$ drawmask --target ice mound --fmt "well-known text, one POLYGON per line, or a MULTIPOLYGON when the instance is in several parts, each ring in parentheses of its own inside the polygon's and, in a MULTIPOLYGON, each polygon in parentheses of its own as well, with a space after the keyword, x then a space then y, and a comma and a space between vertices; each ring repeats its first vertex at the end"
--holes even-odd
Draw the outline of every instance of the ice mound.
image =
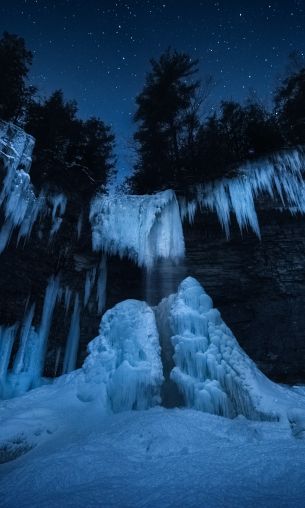
POLYGON ((231 331, 222 320, 219 311, 213 307, 212 301, 201 286, 195 279, 189 277, 180 284, 177 293, 163 300, 156 309, 157 318, 160 324, 161 342, 170 341, 174 349, 174 361, 175 365, 171 372, 170 377, 177 385, 183 396, 187 406, 193 408, 231 418, 241 414, 250 419, 259 420, 278 420, 284 417, 287 421, 287 411, 295 406, 305 409, 305 399, 292 391, 274 383, 261 373, 254 363, 241 348, 231 331))
POLYGON ((97 399, 101 400, 102 405, 116 412, 134 409, 146 409, 160 403, 160 389, 163 379, 162 365, 160 355, 159 339, 153 311, 145 302, 134 300, 127 300, 118 304, 104 314, 100 327, 100 335, 90 342, 88 348, 89 354, 84 363, 79 381, 78 395, 81 400, 88 401, 97 399))
POLYGON ((141 266, 151 267, 158 258, 170 259, 175 261, 184 256, 184 239, 178 203, 174 191, 167 190, 156 194, 140 196, 132 195, 99 195, 94 198, 91 205, 90 218, 92 229, 92 242, 94 250, 129 257, 141 266))

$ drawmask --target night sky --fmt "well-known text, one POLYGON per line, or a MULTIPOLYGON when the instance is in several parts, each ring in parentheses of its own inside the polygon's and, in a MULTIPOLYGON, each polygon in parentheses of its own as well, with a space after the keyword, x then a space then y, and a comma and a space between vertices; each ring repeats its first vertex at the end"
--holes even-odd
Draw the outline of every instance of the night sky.
POLYGON ((141 91, 150 58, 159 56, 168 46, 188 53, 199 60, 200 76, 212 75, 216 83, 206 105, 206 111, 216 107, 221 99, 231 98, 241 100, 254 93, 269 106, 271 95, 286 67, 289 53, 293 51, 305 52, 305 0, 249 1, 135 0, 130 1, 88 0, 8 0, 0 0, 0 32, 7 31, 23 36, 35 56, 30 80, 39 87, 42 98, 57 88, 63 89, 66 99, 77 99, 80 117, 98 116, 113 126, 118 142, 119 166, 121 170, 131 165, 130 141, 134 127, 132 123, 135 96, 141 91))

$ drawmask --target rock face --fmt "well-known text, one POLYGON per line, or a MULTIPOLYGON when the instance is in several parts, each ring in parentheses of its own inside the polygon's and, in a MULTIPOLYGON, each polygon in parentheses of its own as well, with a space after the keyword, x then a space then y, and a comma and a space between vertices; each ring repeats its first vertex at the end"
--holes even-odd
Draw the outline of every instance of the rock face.
MULTIPOLYGON (((177 266, 167 261, 160 262, 152 271, 142 270, 132 262, 118 257, 108 257, 108 275, 106 309, 125 299, 132 298, 145 300, 155 306, 163 297, 176 292, 179 283, 188 275, 197 278, 211 296, 217 307, 242 346, 263 372, 275 380, 290 383, 305 382, 305 376, 305 255, 304 218, 265 208, 260 212, 261 240, 251 233, 240 234, 238 228, 233 226, 231 237, 227 240, 214 214, 198 215, 194 225, 185 227, 186 258, 177 266)), ((63 284, 81 292, 88 267, 97 263, 90 249, 90 230, 77 242, 71 232, 73 226, 73 217, 66 214, 66 224, 50 246, 34 237, 27 245, 16 248, 14 238, 1 256, 0 271, 1 290, 0 301, 1 324, 11 324, 22 320, 26 301, 29 296, 36 302, 36 318, 41 312, 45 288, 49 277, 57 272, 64 274, 63 284), (70 244, 69 253, 65 248, 70 244)), ((57 373, 63 359, 65 342, 69 329, 71 309, 66 317, 63 308, 58 304, 49 339, 45 373, 50 376, 57 373), (55 357, 61 349, 59 366, 55 369, 55 357)), ((95 305, 91 301, 82 312, 81 320, 79 365, 86 354, 86 345, 97 333, 100 317, 95 305)))
MULTIPOLYGON (((160 261, 150 270, 142 269, 131 261, 114 256, 108 256, 108 275, 106 309, 125 299, 141 299, 154 306, 164 297, 176 292, 180 282, 187 276, 193 276, 203 285, 244 349, 266 374, 276 380, 289 383, 305 382, 305 344, 304 340, 305 318, 305 260, 304 215, 292 215, 272 202, 270 197, 260 201, 259 216, 261 241, 251 232, 240 233, 237 224, 233 224, 229 240, 221 229, 216 214, 206 212, 195 217, 195 223, 184 227, 186 257, 177 265, 168 259, 160 261)), ((56 275, 60 280, 61 293, 58 297, 51 326, 44 374, 51 376, 61 374, 64 360, 65 345, 69 332, 73 306, 76 296, 81 303, 79 365, 86 354, 86 345, 97 333, 102 311, 101 297, 98 306, 96 295, 99 291, 98 271, 102 265, 101 254, 92 252, 91 229, 89 222, 89 200, 80 202, 79 196, 66 196, 64 202, 61 195, 47 188, 43 203, 46 213, 34 222, 30 240, 25 233, 20 236, 15 228, 21 224, 29 203, 34 202, 39 205, 41 197, 36 196, 30 184, 29 175, 24 171, 29 169, 33 139, 24 145, 27 138, 24 132, 12 125, 3 138, 13 136, 14 143, 21 146, 19 159, 15 158, 15 146, 7 145, 8 152, 1 155, 9 161, 12 172, 0 197, 6 205, 0 209, 0 226, 11 221, 13 228, 0 232, 2 240, 0 263, 0 326, 20 325, 31 305, 35 302, 35 312, 32 324, 37 328, 41 319, 45 292, 49 280, 56 275), (71 306, 63 303, 71 297, 71 306), (22 191, 23 187, 29 190, 26 194, 22 191)), ((163 222, 153 206, 154 228, 148 229, 153 233, 160 230, 160 235, 150 234, 145 251, 145 258, 155 252, 155 257, 165 252, 167 258, 176 259, 172 251, 176 244, 168 241, 170 231, 176 231, 179 222, 181 240, 179 254, 183 243, 178 205, 172 191, 165 191, 163 198, 165 206, 174 204, 175 215, 166 214, 170 220, 163 222)), ((225 191, 241 217, 246 208, 256 221, 256 215, 243 198, 256 196, 255 192, 234 193, 232 187, 246 186, 247 179, 238 179, 225 191)), ((286 192, 296 196, 295 203, 303 212, 303 195, 298 186, 304 183, 300 172, 289 174, 282 171, 281 176, 286 192), (294 187, 289 186, 291 175, 294 187)), ((127 245, 127 254, 133 248, 136 235, 126 210, 114 216, 114 222, 110 222, 110 232, 117 227, 121 230, 119 219, 128 223, 131 245, 127 245)), ((137 213, 140 225, 147 214, 147 197, 138 198, 141 213, 137 213)), ((254 171, 254 188, 265 188, 254 171)), ((0 179, 5 178, 4 164, 0 162, 0 179)), ((124 249, 107 249, 111 253, 125 254, 124 249)), ((143 251, 142 236, 138 237, 138 252, 143 251)), ((218 205, 219 192, 214 190, 214 197, 218 205)), ((224 226, 228 225, 229 214, 226 212, 224 226)), ((272 179, 276 176, 271 166, 272 179)), ((149 202, 154 201, 155 196, 150 196, 149 202)), ((222 208, 228 213, 229 205, 222 208)), ((17 345, 13 344, 13 357, 17 345)), ((126 197, 129 203, 134 198, 126 197)), ((190 207, 191 215, 196 210, 190 207)))

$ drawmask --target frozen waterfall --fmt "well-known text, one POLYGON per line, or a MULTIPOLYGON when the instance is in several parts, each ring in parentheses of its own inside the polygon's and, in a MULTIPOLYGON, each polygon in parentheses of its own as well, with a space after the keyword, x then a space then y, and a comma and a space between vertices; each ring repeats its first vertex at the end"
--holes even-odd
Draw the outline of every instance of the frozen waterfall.
POLYGON ((108 254, 117 254, 121 256, 128 256, 141 266, 150 268, 158 258, 164 258, 177 261, 184 256, 184 238, 177 199, 173 191, 169 190, 152 195, 143 196, 127 195, 99 195, 92 201, 90 215, 90 219, 92 227, 92 240, 93 250, 102 251, 108 254))

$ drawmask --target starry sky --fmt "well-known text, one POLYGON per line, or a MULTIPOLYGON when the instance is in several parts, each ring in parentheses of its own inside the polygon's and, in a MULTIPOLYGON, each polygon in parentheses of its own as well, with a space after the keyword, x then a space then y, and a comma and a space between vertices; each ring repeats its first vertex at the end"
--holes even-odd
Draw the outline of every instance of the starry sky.
POLYGON ((191 57, 199 59, 200 78, 211 75, 216 82, 205 105, 205 113, 217 107, 221 99, 243 100, 250 94, 256 94, 267 106, 271 104, 272 92, 277 85, 287 66, 289 53, 297 50, 302 57, 305 52, 305 0, 230 1, 158 0, 0 0, 0 34, 5 30, 22 36, 35 56, 30 79, 38 87, 42 98, 61 87, 67 99, 76 99, 79 107, 79 115, 83 118, 95 115, 112 125, 117 137, 117 149, 120 171, 126 172, 132 165, 131 139, 134 128, 132 117, 135 110, 134 98, 142 89, 150 58, 156 58, 168 47, 189 53, 191 57))

